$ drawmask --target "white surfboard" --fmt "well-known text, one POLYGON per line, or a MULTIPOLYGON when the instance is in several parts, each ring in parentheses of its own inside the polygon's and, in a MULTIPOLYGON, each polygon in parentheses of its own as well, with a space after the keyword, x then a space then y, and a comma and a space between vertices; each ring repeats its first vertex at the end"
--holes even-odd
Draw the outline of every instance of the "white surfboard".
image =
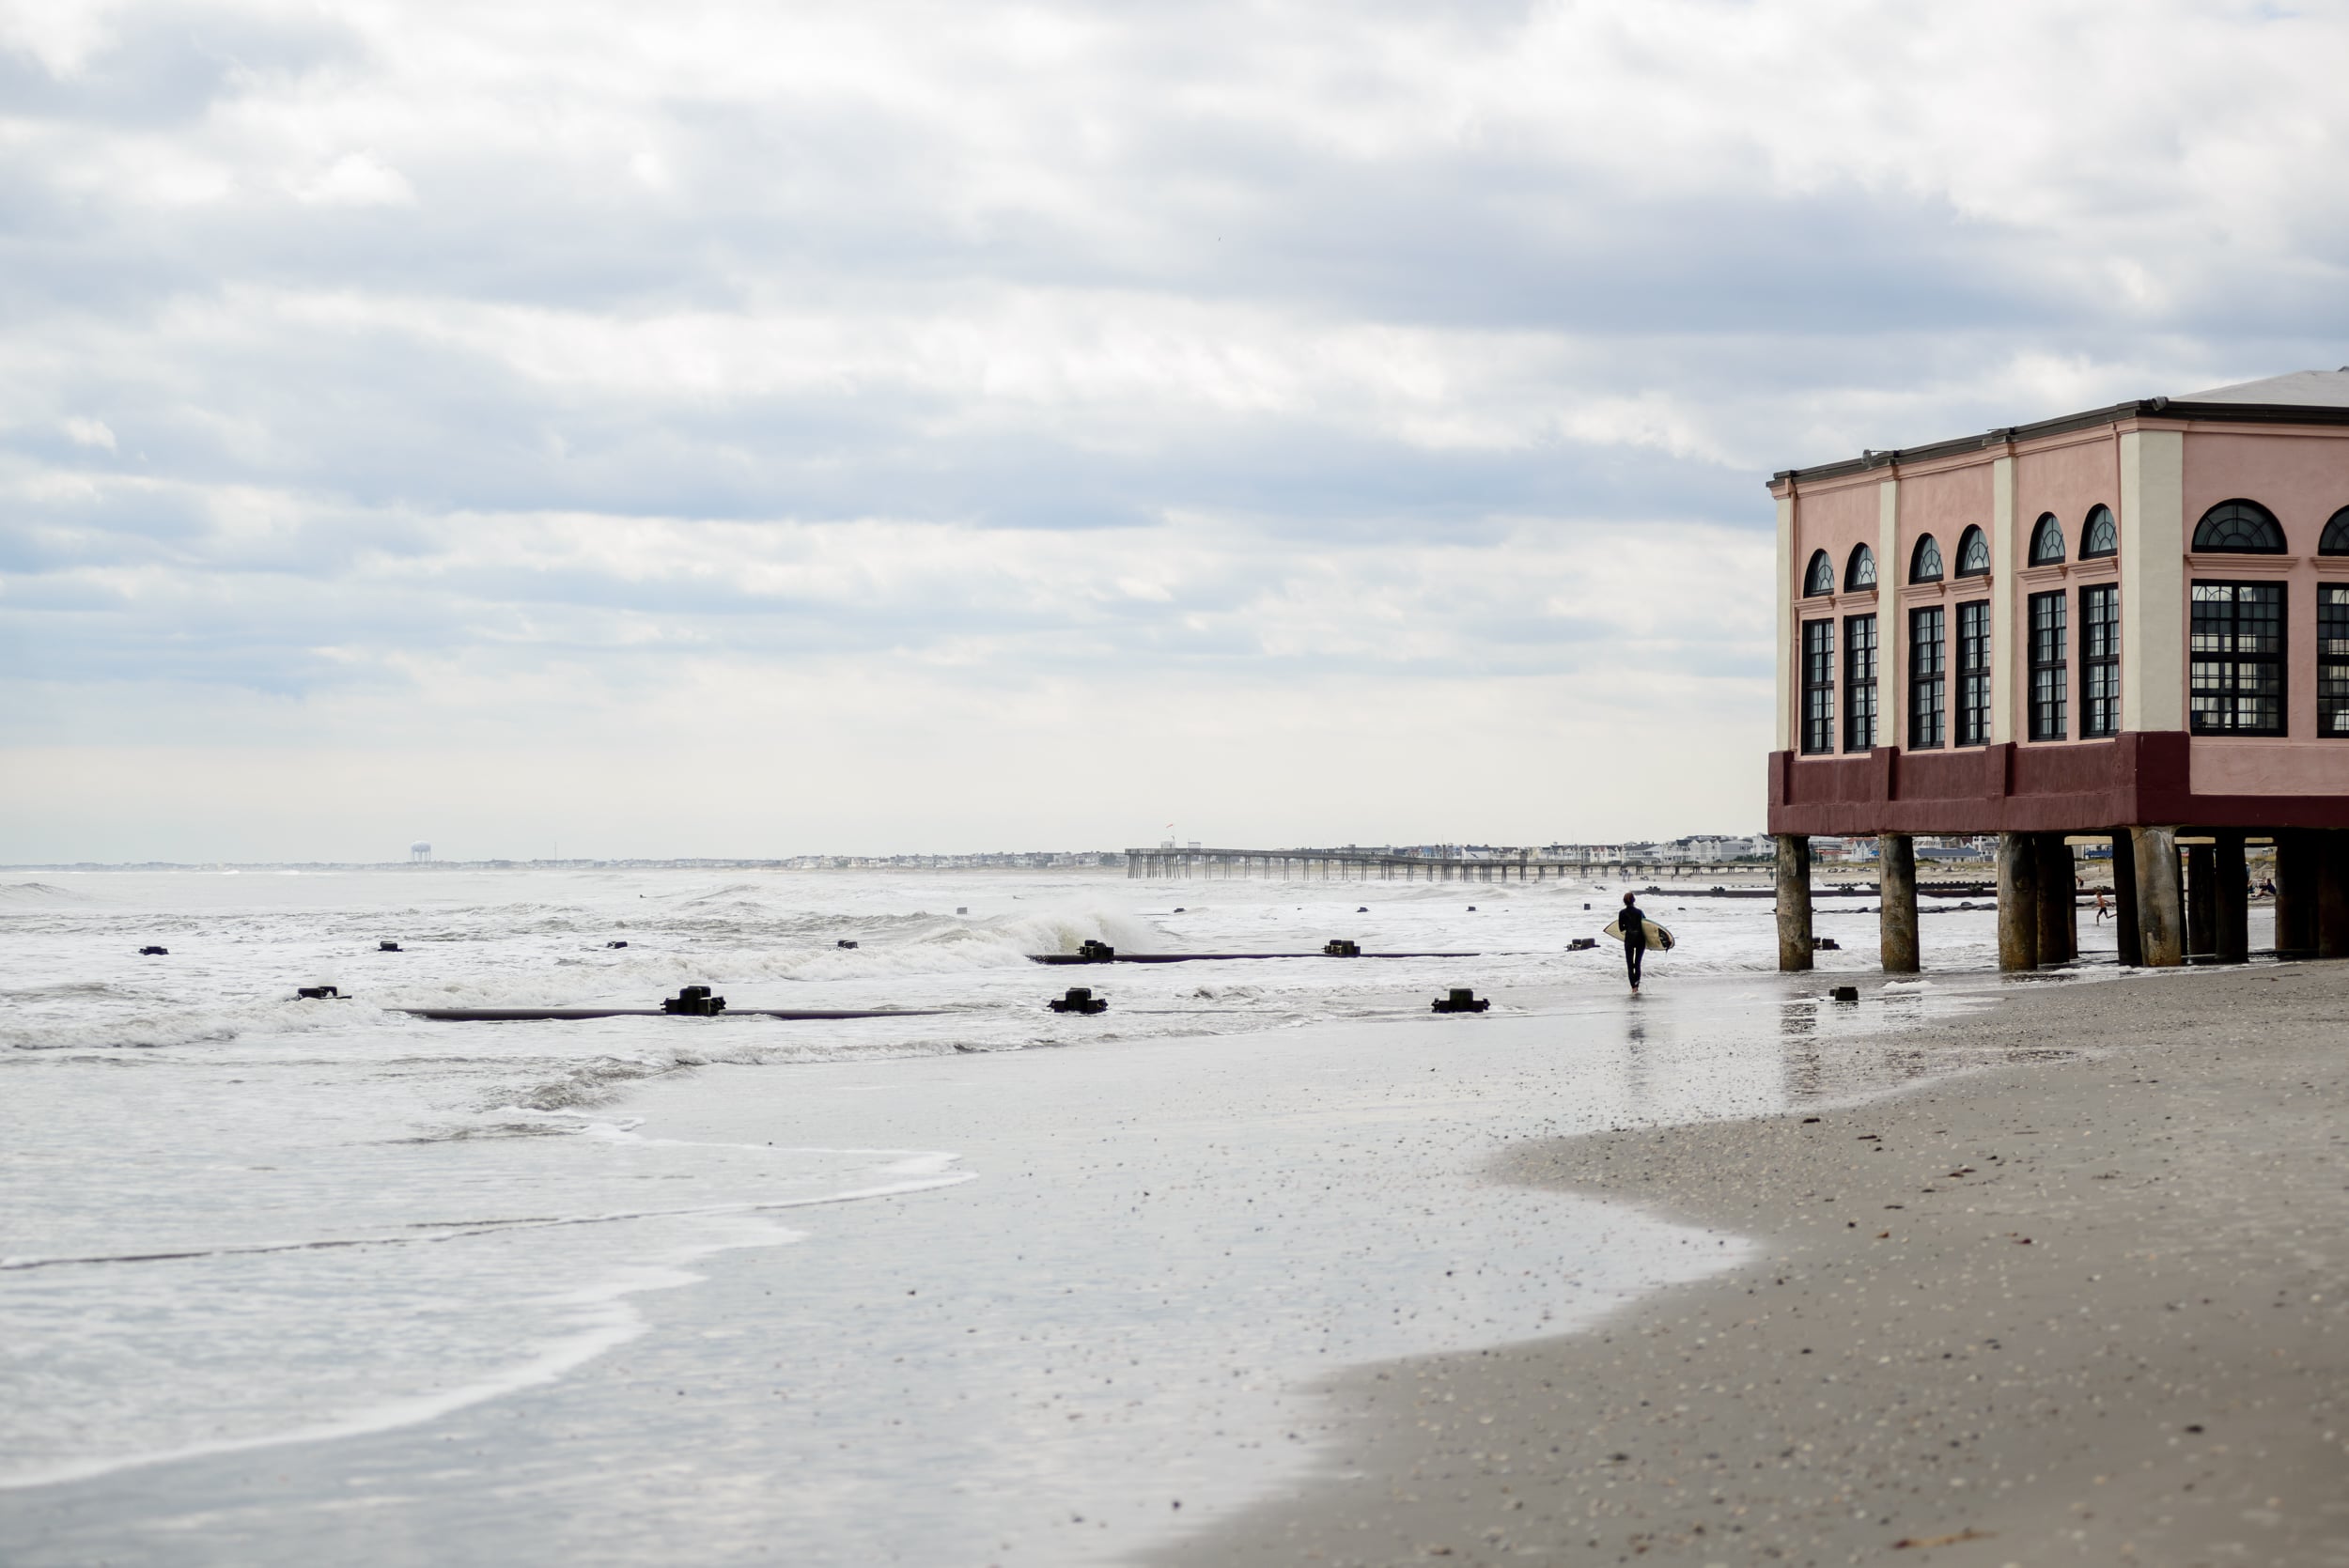
MULTIPOLYGON (((1668 929, 1651 917, 1645 917, 1643 921, 1645 939, 1643 945, 1649 949, 1670 951, 1676 945, 1676 940, 1668 929)), ((1625 936, 1619 919, 1607 926, 1602 935, 1610 939, 1621 941, 1625 936)))

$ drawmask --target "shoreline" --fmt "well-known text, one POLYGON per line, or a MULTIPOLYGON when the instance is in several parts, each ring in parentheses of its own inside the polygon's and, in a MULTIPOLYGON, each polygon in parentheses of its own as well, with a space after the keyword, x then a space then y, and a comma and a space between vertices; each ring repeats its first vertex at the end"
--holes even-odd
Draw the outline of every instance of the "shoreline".
POLYGON ((1901 1553, 1915 1561, 2349 1562, 2349 1296, 2339 1239, 2349 1233, 2349 965, 2300 964, 2130 977, 2090 987, 2019 987, 1994 1010, 1902 1032, 1918 1048, 2048 1052, 2048 1060, 1941 1077, 1856 1105, 1739 1121, 1618 1131, 1518 1145, 1487 1169, 1491 1179, 1627 1203, 1657 1219, 1751 1238, 1753 1261, 1705 1280, 1642 1294, 1579 1334, 1354 1368, 1325 1384, 1330 1448, 1304 1480, 1147 1558, 1167 1564, 1607 1561, 1830 1563, 1901 1553))

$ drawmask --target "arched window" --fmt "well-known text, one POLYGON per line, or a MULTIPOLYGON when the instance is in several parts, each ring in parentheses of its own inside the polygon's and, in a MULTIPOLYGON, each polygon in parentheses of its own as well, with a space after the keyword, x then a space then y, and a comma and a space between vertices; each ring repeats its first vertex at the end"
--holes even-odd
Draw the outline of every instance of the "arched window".
POLYGON ((1956 577, 1963 578, 1989 575, 1991 567, 1990 553, 1986 536, 1978 526, 1968 526, 1962 534, 1959 541, 1956 577))
POLYGON ((2255 502, 2236 498, 2215 505, 2202 516, 2193 534, 2191 550, 2200 552, 2280 554, 2288 552, 2283 532, 2274 515, 2255 502))
POLYGON ((1845 591, 1855 591, 1874 588, 1877 585, 1875 563, 1872 550, 1865 543, 1855 547, 1848 560, 1844 583, 1845 591))
POLYGON ((1834 572, 1831 561, 1824 550, 1814 551, 1807 567, 1803 593, 1805 598, 1831 595, 1834 591, 1834 572))
POLYGON ((2109 507, 2099 504, 2090 511, 2084 522, 2079 554, 2082 560, 2109 557, 2117 554, 2117 522, 2109 507))
POLYGON ((2318 551, 2319 555, 2349 555, 2349 506, 2344 506, 2330 518, 2321 535, 2318 551))
POLYGON ((2066 559, 2064 538, 2061 524, 2053 513, 2046 513, 2039 518, 2032 534, 2029 557, 2030 565, 2037 566, 2061 563, 2066 559))
POLYGON ((1911 582, 1934 582, 1942 581, 1944 573, 1943 560, 1936 539, 1929 534, 1921 537, 1913 551, 1909 577, 1911 582))

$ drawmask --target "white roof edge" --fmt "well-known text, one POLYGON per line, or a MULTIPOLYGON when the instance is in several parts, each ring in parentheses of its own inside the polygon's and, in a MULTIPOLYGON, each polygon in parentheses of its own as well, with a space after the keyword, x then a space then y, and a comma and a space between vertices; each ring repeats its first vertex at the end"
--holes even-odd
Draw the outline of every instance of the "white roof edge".
POLYGON ((2186 395, 2172 401, 2349 408, 2349 366, 2339 370, 2302 370, 2270 378, 2228 385, 2186 395))

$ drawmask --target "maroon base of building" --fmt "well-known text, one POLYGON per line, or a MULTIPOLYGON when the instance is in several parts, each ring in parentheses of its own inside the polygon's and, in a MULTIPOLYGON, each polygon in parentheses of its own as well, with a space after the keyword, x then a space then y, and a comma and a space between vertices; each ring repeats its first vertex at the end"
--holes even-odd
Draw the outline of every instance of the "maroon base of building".
POLYGON ((2200 796, 2190 788, 2189 737, 2182 732, 2129 732, 2109 741, 2057 746, 2001 745, 1937 752, 1903 752, 1890 747, 1847 756, 1803 757, 1783 750, 1770 755, 1768 831, 1775 835, 1871 836, 1880 833, 1965 835, 1999 832, 2093 832, 2136 826, 2261 829, 2349 828, 2349 796, 2200 796))

